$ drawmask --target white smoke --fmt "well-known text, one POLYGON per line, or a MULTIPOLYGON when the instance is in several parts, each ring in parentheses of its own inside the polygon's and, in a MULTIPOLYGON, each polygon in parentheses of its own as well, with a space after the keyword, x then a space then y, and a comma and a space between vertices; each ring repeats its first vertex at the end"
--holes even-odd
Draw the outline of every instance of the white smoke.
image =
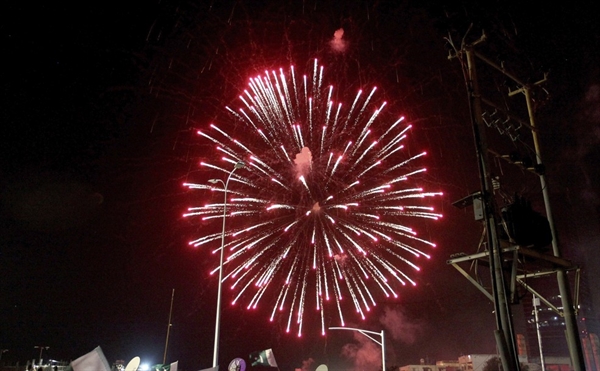
MULTIPOLYGON (((600 109, 598 105, 600 101, 600 85, 594 84, 589 86, 585 94, 585 98, 584 98, 586 106, 585 114, 589 121, 595 123, 600 122, 600 109)), ((596 137, 599 133, 596 133, 596 137)))
POLYGON ((598 149, 600 145, 600 85, 593 84, 588 87, 586 92, 583 104, 584 109, 583 114, 583 120, 579 123, 580 129, 577 137, 578 149, 577 147, 576 161, 580 163, 586 163, 589 165, 580 167, 583 174, 585 187, 582 191, 582 198, 590 204, 596 205, 600 205, 600 195, 597 180, 597 167, 598 149))
POLYGON ((354 335, 355 343, 350 343, 343 346, 342 351, 342 355, 353 362, 355 370, 366 371, 376 371, 380 369, 382 360, 381 351, 381 347, 370 339, 360 333, 355 333, 354 335))
POLYGON ((311 152, 308 147, 303 147, 300 153, 296 154, 294 161, 296 165, 296 173, 297 177, 303 176, 306 177, 311 169, 312 163, 312 156, 311 152))
POLYGON ((302 361, 302 366, 300 369, 296 369, 296 370, 305 371, 310 371, 312 368, 313 363, 315 362, 313 358, 309 358, 307 359, 302 361))
MULTIPOLYGON (((386 307, 383 314, 379 317, 380 329, 383 329, 386 340, 386 364, 390 365, 392 360, 396 359, 394 349, 391 345, 399 342, 405 344, 411 344, 415 343, 423 331, 423 324, 419 321, 412 320, 400 310, 386 307)), ((342 355, 354 363, 354 370, 359 371, 376 371, 381 369, 382 356, 381 353, 381 346, 363 334, 355 331, 354 336, 355 343, 345 344, 342 349, 342 355)), ((376 335, 369 335, 378 341, 381 339, 376 335)))
POLYGON ((386 332, 392 338, 407 344, 411 344, 415 342, 420 334, 421 334, 423 325, 418 322, 412 321, 400 310, 393 309, 387 306, 384 310, 384 314, 379 319, 380 323, 382 324, 386 332))
POLYGON ((333 52, 342 53, 346 51, 347 47, 347 43, 343 38, 344 33, 344 29, 340 28, 334 32, 334 36, 333 37, 330 41, 330 46, 333 52))

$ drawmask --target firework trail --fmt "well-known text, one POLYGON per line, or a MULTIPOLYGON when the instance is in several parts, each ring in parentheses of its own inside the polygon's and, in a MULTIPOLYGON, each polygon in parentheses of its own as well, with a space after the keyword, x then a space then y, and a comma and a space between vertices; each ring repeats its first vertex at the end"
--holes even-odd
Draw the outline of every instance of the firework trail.
MULTIPOLYGON (((346 311, 351 306, 363 320, 379 297, 397 297, 400 286, 417 284, 410 276, 420 269, 415 262, 420 257, 429 258, 429 252, 436 245, 420 237, 408 224, 416 218, 437 219, 442 216, 423 203, 425 199, 442 193, 427 192, 413 184, 412 179, 426 170, 413 164, 426 153, 409 156, 405 154, 403 143, 411 126, 403 123, 403 117, 391 123, 379 123, 377 119, 386 103, 377 106, 372 103, 376 88, 367 93, 359 91, 348 108, 333 101, 333 86, 323 86, 323 67, 315 60, 311 76, 297 76, 294 69, 267 72, 250 80, 247 88, 239 98, 241 108, 226 108, 244 128, 242 141, 215 124, 197 133, 215 145, 219 164, 203 162, 202 166, 227 177, 235 164, 242 160, 247 166, 232 174, 227 193, 225 256, 223 278, 233 292, 232 305, 243 301, 249 310, 262 305, 269 306, 270 320, 283 315, 289 333, 294 328, 301 337, 305 317, 313 317, 318 313, 323 335, 330 318, 344 327, 346 311)), ((220 202, 189 208, 185 216, 223 221, 223 186, 207 184, 184 184, 190 188, 213 191, 220 202)), ((203 236, 189 243, 194 246, 217 246, 213 252, 220 252, 221 232, 203 236)))

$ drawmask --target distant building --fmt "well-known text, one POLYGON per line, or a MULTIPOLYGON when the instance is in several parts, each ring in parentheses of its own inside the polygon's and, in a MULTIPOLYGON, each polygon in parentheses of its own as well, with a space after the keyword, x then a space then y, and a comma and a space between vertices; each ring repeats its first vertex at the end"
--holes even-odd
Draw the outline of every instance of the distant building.
POLYGON ((522 334, 517 334, 516 338, 518 355, 520 358, 523 357, 528 357, 527 344, 526 337, 522 334))
MULTIPOLYGON (((496 354, 471 354, 461 356, 456 360, 446 360, 438 361, 434 364, 426 364, 422 358, 420 364, 411 364, 399 367, 398 371, 483 371, 489 359, 500 357, 496 354)), ((572 366, 570 357, 558 356, 545 356, 545 371, 571 371, 572 366)), ((593 368, 588 368, 587 371, 600 371, 600 358, 594 357, 600 347, 600 343, 597 336, 589 336, 587 343, 584 343, 584 348, 595 349, 595 353, 591 354, 586 354, 586 363, 594 364, 593 368)), ((526 354, 519 354, 519 360, 521 365, 525 366, 528 371, 542 371, 541 365, 538 358, 534 358, 532 363, 530 363, 526 354)), ((525 350, 524 344, 521 343, 520 353, 525 350)), ((519 340, 523 343, 524 338, 522 335, 519 340)))
MULTIPOLYGON (((560 359, 564 357, 569 357, 569 352, 565 334, 565 325, 563 317, 548 307, 541 305, 537 307, 537 322, 536 320, 532 297, 527 294, 522 300, 525 315, 527 319, 526 337, 527 351, 530 361, 537 363, 541 363, 540 357, 544 357, 545 364, 550 364, 549 359, 560 359)), ((581 279, 579 289, 580 300, 577 307, 578 327, 586 370, 591 371, 600 371, 600 348, 597 335, 600 331, 600 322, 596 316, 592 304, 590 288, 586 280, 581 279)), ((549 280, 549 278, 537 278, 537 290, 560 311, 563 310, 560 296, 555 293, 551 281, 547 284, 540 284, 549 280)))
MULTIPOLYGON (((572 370, 570 357, 545 357, 545 367, 546 371, 568 371, 572 370)), ((537 363, 526 363, 530 371, 541 371, 541 365, 537 363)))
POLYGON ((488 361, 493 358, 498 356, 494 354, 472 354, 470 355, 464 355, 459 357, 458 361, 461 371, 482 371, 488 361))
POLYGON ((400 367, 399 371, 440 371, 440 370, 437 365, 416 364, 414 365, 408 365, 400 367))
POLYGON ((437 361, 436 364, 424 364, 423 360, 420 364, 407 365, 400 367, 398 371, 482 371, 487 361, 492 358, 498 355, 478 354, 461 356, 460 356, 458 360, 449 360, 437 361))
MULTIPOLYGON (((495 354, 473 354, 460 356, 457 361, 437 361, 434 369, 431 365, 410 365, 400 368, 400 371, 427 371, 426 368, 438 371, 483 371, 487 363, 491 359, 499 356, 495 354)), ((545 357, 546 363, 545 365, 546 371, 570 371, 571 367, 570 357, 545 357)), ((520 364, 527 366, 529 371, 541 371, 541 367, 539 363, 528 363, 526 355, 519 355, 520 364)))
POLYGON ((460 364, 457 360, 442 360, 436 362, 436 366, 437 366, 439 371, 461 371, 460 364))
MULTIPOLYGON (((522 296, 521 301, 527 323, 525 334, 527 345, 527 353, 531 361, 540 363, 540 356, 544 357, 546 364, 548 358, 558 359, 569 356, 569 349, 565 333, 565 324, 563 316, 544 304, 537 306, 537 320, 536 320, 532 294, 522 296)), ((594 294, 597 290, 589 276, 584 264, 580 279, 573 277, 573 272, 569 273, 571 282, 578 282, 571 287, 577 318, 577 325, 584 357, 585 367, 587 371, 600 371, 600 351, 597 340, 600 333, 600 320, 594 307, 594 294)), ((559 311, 563 311, 561 298, 556 287, 555 277, 551 276, 538 277, 529 281, 530 285, 559 311)))
POLYGON ((438 361, 434 364, 425 364, 425 362, 422 358, 420 364, 408 365, 403 366, 399 368, 399 371, 463 371, 460 364, 458 360, 446 360, 438 361))
POLYGON ((592 371, 600 371, 600 344, 598 336, 594 333, 588 333, 582 337, 582 345, 586 366, 587 370, 592 371))
MULTIPOLYGON (((548 307, 544 306, 538 306, 537 322, 533 314, 533 300, 531 296, 527 295, 522 298, 522 302, 525 315, 527 319, 526 337, 528 346, 528 356, 534 361, 539 363, 540 355, 540 345, 538 335, 538 330, 541 338, 541 346, 544 357, 562 357, 569 356, 568 348, 565 333, 565 325, 564 318, 548 307)), ((563 310, 560 295, 554 292, 557 291, 550 278, 545 277, 536 279, 536 289, 551 303, 559 310, 563 310), (546 285, 541 282, 545 282, 550 281, 546 285)))

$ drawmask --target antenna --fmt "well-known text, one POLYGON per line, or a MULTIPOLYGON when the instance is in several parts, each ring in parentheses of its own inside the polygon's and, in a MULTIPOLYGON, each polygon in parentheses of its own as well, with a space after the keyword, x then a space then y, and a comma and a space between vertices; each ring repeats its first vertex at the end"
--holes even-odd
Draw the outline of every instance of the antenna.
POLYGON ((172 294, 169 314, 167 331, 166 338, 164 353, 163 358, 163 364, 165 364, 166 360, 167 351, 169 339, 170 331, 171 325, 172 327, 171 321, 173 305, 174 291, 174 289, 172 289, 172 294))

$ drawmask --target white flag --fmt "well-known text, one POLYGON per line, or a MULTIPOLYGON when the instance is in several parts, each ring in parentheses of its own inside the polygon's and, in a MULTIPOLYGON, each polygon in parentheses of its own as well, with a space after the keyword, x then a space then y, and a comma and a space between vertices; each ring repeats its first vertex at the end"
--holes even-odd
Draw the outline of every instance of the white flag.
POLYGON ((92 351, 78 358, 71 362, 71 366, 74 371, 111 371, 109 364, 104 355, 99 345, 92 351))
POLYGON ((174 362, 170 364, 170 370, 168 371, 177 371, 178 367, 178 361, 174 362))
POLYGON ((272 349, 268 349, 258 352, 254 352, 250 354, 250 358, 252 362, 252 366, 260 365, 273 367, 277 367, 277 365, 272 349))

